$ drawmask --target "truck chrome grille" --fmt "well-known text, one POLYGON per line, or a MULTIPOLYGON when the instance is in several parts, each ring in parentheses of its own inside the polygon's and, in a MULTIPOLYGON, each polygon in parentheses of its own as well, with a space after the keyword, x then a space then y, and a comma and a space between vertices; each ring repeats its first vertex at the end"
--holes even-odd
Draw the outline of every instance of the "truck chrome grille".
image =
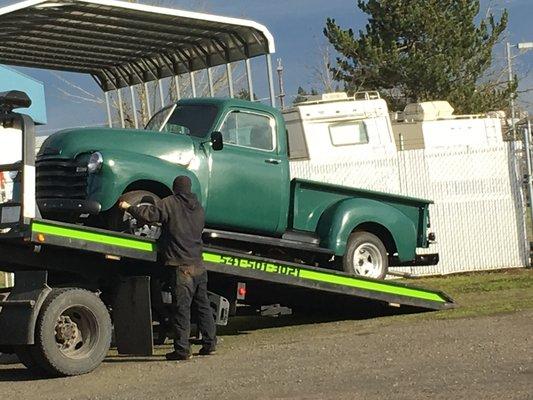
POLYGON ((53 198, 64 199, 86 199, 87 195, 87 180, 88 174, 86 166, 81 165, 74 160, 44 157, 37 157, 36 162, 36 195, 37 199, 53 198))

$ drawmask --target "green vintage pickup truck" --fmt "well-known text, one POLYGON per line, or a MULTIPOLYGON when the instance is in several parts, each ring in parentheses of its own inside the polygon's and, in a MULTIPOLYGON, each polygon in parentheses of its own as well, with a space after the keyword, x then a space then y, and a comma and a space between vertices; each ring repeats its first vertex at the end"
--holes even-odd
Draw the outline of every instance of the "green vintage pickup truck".
POLYGON ((44 141, 37 158, 37 200, 43 217, 72 221, 82 219, 86 224, 148 236, 157 235, 157 227, 148 226, 117 210, 117 200, 122 196, 132 204, 155 201, 170 194, 172 181, 178 175, 188 175, 206 211, 205 243, 287 260, 308 262, 344 270, 349 273, 378 278, 384 278, 389 265, 433 264, 439 261, 437 255, 416 256, 416 248, 427 248, 434 235, 428 233, 430 201, 296 179, 290 181, 287 134, 282 114, 276 109, 257 103, 232 99, 196 99, 180 101, 159 111, 143 130, 89 128, 60 131, 44 141))

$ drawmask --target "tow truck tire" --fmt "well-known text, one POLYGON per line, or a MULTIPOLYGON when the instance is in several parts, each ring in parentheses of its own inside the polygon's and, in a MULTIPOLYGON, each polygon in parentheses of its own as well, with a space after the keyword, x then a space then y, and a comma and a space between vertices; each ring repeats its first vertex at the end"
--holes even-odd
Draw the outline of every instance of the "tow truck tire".
POLYGON ((343 268, 345 272, 357 276, 361 276, 378 279, 384 279, 388 270, 388 258, 387 251, 382 241, 375 235, 371 233, 362 231, 356 231, 349 236, 345 255, 343 259, 343 268))
POLYGON ((35 345, 30 347, 31 357, 46 375, 57 377, 81 375, 90 372, 99 366, 106 356, 110 347, 112 332, 112 325, 109 313, 106 307, 96 294, 86 290, 75 288, 53 289, 42 306, 37 321, 35 333, 35 345))
MULTIPOLYGON (((147 225, 139 226, 132 227, 130 223, 131 216, 116 206, 111 212, 111 215, 109 219, 109 229, 120 232, 128 233, 151 238, 156 240, 160 234, 160 230, 147 225)), ((135 190, 123 194, 120 198, 121 201, 125 201, 133 206, 137 206, 143 204, 157 203, 160 199, 160 197, 151 192, 143 190, 135 190), (151 201, 145 203, 145 199, 151 198, 151 201)))

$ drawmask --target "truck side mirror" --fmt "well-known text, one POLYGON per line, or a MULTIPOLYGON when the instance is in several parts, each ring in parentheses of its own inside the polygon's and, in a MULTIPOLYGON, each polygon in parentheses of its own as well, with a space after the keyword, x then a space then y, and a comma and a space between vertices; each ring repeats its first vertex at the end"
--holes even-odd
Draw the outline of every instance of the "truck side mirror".
POLYGON ((214 151, 218 151, 223 149, 223 137, 221 132, 216 131, 211 133, 211 140, 212 148, 214 151))

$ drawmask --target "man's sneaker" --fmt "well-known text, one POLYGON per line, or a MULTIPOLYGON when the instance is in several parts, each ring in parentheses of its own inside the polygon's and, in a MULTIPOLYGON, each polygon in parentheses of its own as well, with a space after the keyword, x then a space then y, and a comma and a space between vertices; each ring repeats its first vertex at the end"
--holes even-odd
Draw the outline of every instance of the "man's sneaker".
POLYGON ((216 353, 216 349, 213 347, 202 347, 199 352, 199 355, 204 356, 212 355, 216 353))
POLYGON ((167 360, 178 361, 190 360, 192 358, 192 354, 190 353, 182 353, 174 351, 170 353, 167 353, 165 356, 167 360))

